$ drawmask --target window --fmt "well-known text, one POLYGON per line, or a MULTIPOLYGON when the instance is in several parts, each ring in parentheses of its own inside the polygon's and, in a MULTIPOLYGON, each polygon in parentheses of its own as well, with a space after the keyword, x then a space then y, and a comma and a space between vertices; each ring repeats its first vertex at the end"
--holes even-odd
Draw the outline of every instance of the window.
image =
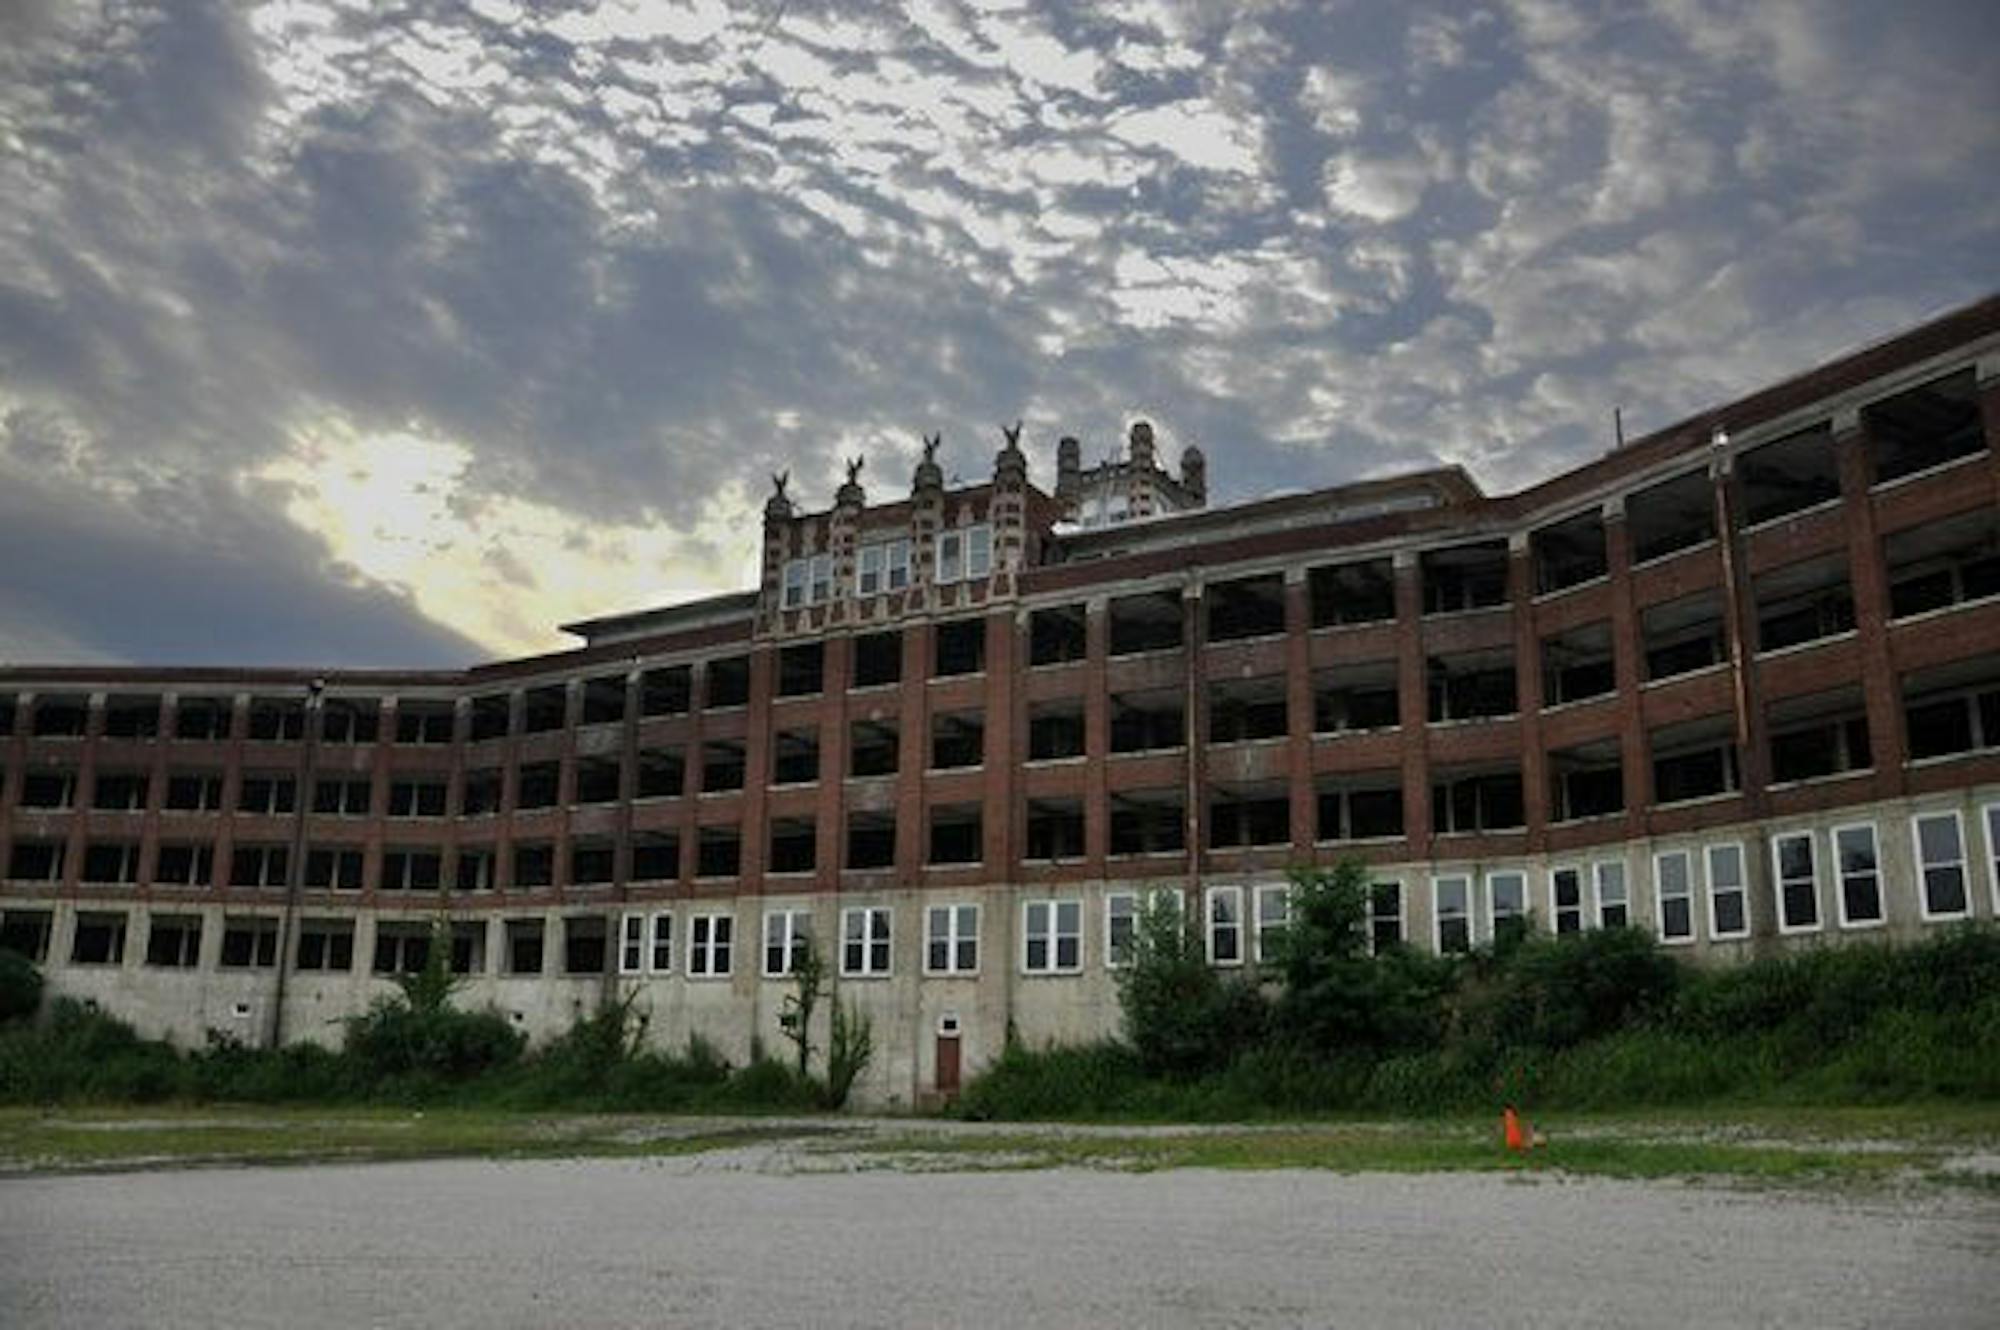
POLYGON ((1593 870, 1596 894, 1598 925, 1604 928, 1622 928, 1630 925, 1629 900, 1625 863, 1618 861, 1603 861, 1594 865, 1593 870))
POLYGON ((452 742, 455 725, 455 708, 450 702, 429 702, 401 701, 396 710, 396 742, 400 745, 443 745, 452 742))
POLYGON ((1081 970, 1081 903, 1073 900, 1026 901, 1023 908, 1023 972, 1029 974, 1066 974, 1081 970))
POLYGON ((444 817, 446 809, 447 783, 442 779, 398 780, 391 784, 387 816, 394 818, 429 818, 444 817))
POLYGON ((372 788, 369 779, 321 779, 315 785, 313 810, 317 815, 366 816, 370 810, 372 788))
POLYGON ((220 965, 224 968, 272 968, 276 963, 279 922, 276 918, 238 917, 225 919, 220 955, 220 965))
POLYGON ((971 904, 930 906, 927 911, 926 973, 974 975, 978 970, 978 928, 979 906, 971 904))
POLYGON ((973 864, 981 862, 983 854, 981 808, 976 805, 933 807, 930 816, 930 833, 928 863, 932 865, 973 864))
POLYGON ((1740 844, 1730 843, 1708 846, 1706 852, 1710 931, 1713 939, 1742 938, 1750 933, 1747 906, 1747 876, 1744 850, 1740 844))
POLYGON ((378 923, 371 963, 372 972, 378 974, 415 974, 423 971, 428 961, 431 938, 431 929, 425 925, 378 923))
POLYGON ((539 889, 553 886, 555 870, 555 846, 548 842, 515 843, 512 852, 512 887, 528 889, 539 889))
POLYGON ((1779 835, 1773 838, 1772 847, 1780 932, 1791 933, 1817 930, 1820 926, 1820 917, 1814 839, 1809 831, 1779 835))
POLYGON ((544 921, 538 918, 507 920, 505 925, 506 945, 506 973, 513 975, 538 975, 544 970, 544 921))
POLYGON ((435 850, 407 849, 388 849, 383 852, 378 890, 436 891, 442 884, 442 852, 435 850))
POLYGON ((1486 878, 1487 902, 1489 914, 1489 936, 1498 939, 1508 933, 1517 933, 1525 927, 1527 918, 1527 878, 1525 873, 1513 870, 1489 873, 1486 878))
POLYGON ((24 808, 65 809, 74 806, 77 778, 73 772, 31 772, 25 772, 18 796, 19 805, 24 808))
POLYGON ((1920 903, 1923 917, 1926 921, 1965 917, 1969 908, 1963 839, 1959 815, 1956 811, 1916 817, 1912 825, 1922 885, 1920 903))
MULTIPOLYGON (((359 890, 362 885, 364 862, 363 850, 357 849, 316 848, 308 850, 305 868, 305 884, 310 887, 344 890, 359 890)), ((284 885, 281 881, 265 885, 284 885)))
POLYGON ((1669 943, 1693 942, 1695 935, 1693 911, 1692 856, 1688 851, 1672 851, 1656 855, 1655 862, 1656 921, 1662 941, 1669 943))
POLYGON ((785 564, 783 576, 783 607, 788 609, 828 601, 832 594, 832 556, 826 552, 811 557, 790 560, 785 564))
POLYGON ((813 695, 822 692, 824 683, 825 646, 822 642, 815 641, 780 647, 778 655, 776 692, 781 697, 813 695))
POLYGON ((906 537, 891 540, 871 542, 861 546, 858 552, 858 571, 857 594, 865 597, 908 587, 910 574, 910 542, 906 537))
MULTIPOLYGON (((9 909, 0 914, 0 949, 10 950, 39 965, 47 960, 53 925, 53 911, 9 909)), ((0 723, 5 721, 6 702, 0 699, 0 723)), ((5 733, 4 725, 0 725, 0 733, 5 733)))
POLYGON ((63 877, 66 845, 59 841, 33 841, 22 839, 14 843, 8 865, 7 875, 10 879, 22 881, 55 882, 63 877))
POLYGON ((124 913, 80 912, 76 917, 70 962, 79 965, 122 965, 128 920, 124 913))
POLYGON ((79 738, 85 736, 88 725, 88 698, 80 696, 51 695, 36 698, 33 707, 32 734, 37 737, 79 738))
POLYGON ((986 632, 986 623, 977 619, 963 619, 936 624, 934 630, 933 678, 979 673, 985 669, 984 651, 986 632))
POLYGON ((305 730, 306 710, 304 702, 284 699, 253 699, 250 705, 248 737, 255 741, 265 742, 302 740, 305 730))
POLYGON ((861 977, 881 977, 890 973, 891 955, 891 911, 886 907, 852 907, 843 911, 843 943, 841 971, 844 976, 861 977))
POLYGON ((806 603, 807 560, 795 559, 786 562, 783 569, 782 594, 782 607, 786 609, 798 608, 806 603))
POLYGON ((175 738, 180 740, 211 741, 226 739, 229 735, 232 705, 227 700, 218 698, 180 698, 175 706, 175 738))
POLYGON ((640 710, 646 716, 686 714, 691 708, 693 691, 692 668, 686 664, 646 670, 640 677, 640 710))
POLYGON ((903 640, 899 632, 880 632, 854 637, 852 646, 853 660, 852 682, 855 688, 878 687, 900 682, 902 671, 903 640))
POLYGON ((764 945, 763 976, 772 978, 788 976, 797 972, 811 944, 811 912, 803 909, 769 910, 764 915, 764 945))
POLYGON ((607 920, 596 915, 570 915, 562 918, 564 974, 601 974, 605 972, 607 961, 607 920))
POLYGON ((1985 806, 1984 815, 1989 867, 1991 871, 1990 882, 1994 899, 1996 913, 2000 913, 2000 804, 1985 806))
POLYGON ((642 832, 633 834, 630 879, 634 882, 670 881, 680 877, 680 842, 677 834, 670 832, 642 832))
POLYGON ((1447 876, 1432 879, 1434 945, 1439 955, 1470 952, 1472 944, 1471 921, 1471 878, 1463 876, 1447 876))
POLYGON ((144 962, 147 966, 166 968, 196 968, 200 961, 202 922, 199 916, 154 915, 150 921, 144 962))
POLYGON ((1393 947, 1402 945, 1405 939, 1404 927, 1402 882, 1393 880, 1372 882, 1370 890, 1370 933, 1371 951, 1378 955, 1393 947))
POLYGON ((1836 898, 1839 922, 1844 929, 1879 925, 1885 921, 1876 831, 1872 822, 1833 829, 1832 840, 1839 890, 1836 898))
POLYGON ((168 781, 165 808, 175 811, 212 812, 221 809, 223 777, 212 774, 183 774, 170 776, 168 781))
POLYGON ((1146 909, 1164 909, 1172 911, 1177 920, 1180 916, 1182 901, 1179 891, 1172 888, 1156 888, 1142 896, 1131 892, 1114 892, 1106 897, 1106 965, 1116 969, 1128 963, 1134 939, 1140 926, 1142 898, 1146 909))
MULTIPOLYGON (((576 760, 572 803, 576 805, 590 805, 616 802, 620 798, 623 767, 618 758, 581 757, 576 760)), ((392 816, 395 815, 395 796, 392 788, 392 816)))
POLYGON ((1049 665, 1079 661, 1086 659, 1088 647, 1087 612, 1083 604, 1072 604, 1031 611, 1029 618, 1030 665, 1034 666, 1049 665))
POLYGON ((205 887, 213 882, 214 851, 211 845, 164 843, 159 847, 153 878, 155 885, 168 885, 205 887))
POLYGON ((734 917, 726 914, 697 914, 690 919, 688 975, 697 978, 717 978, 731 974, 731 949, 734 917))
POLYGON ((619 974, 634 975, 649 972, 664 972, 671 965, 671 915, 666 913, 651 915, 631 911, 621 917, 619 960, 619 974), (649 945, 654 934, 662 931, 660 927, 662 920, 666 925, 662 942, 666 945, 663 952, 658 945, 649 945))
POLYGON ((295 969, 304 972, 349 972, 353 967, 354 929, 352 921, 325 919, 301 920, 295 969))
POLYGON ((376 742, 380 704, 374 699, 336 699, 325 702, 322 712, 322 741, 331 744, 366 744, 376 742))
POLYGON ((292 814, 296 805, 296 783, 293 777, 245 775, 240 787, 238 810, 245 813, 265 815, 292 814))
POLYGON ((936 553, 936 581, 941 584, 987 578, 991 568, 991 528, 983 524, 943 532, 939 535, 936 553))
POLYGON ((1237 965, 1242 963, 1243 893, 1240 887, 1224 886, 1207 889, 1206 941, 1208 962, 1215 965, 1237 965))
POLYGON ((140 847, 137 843, 109 843, 86 845, 80 881, 88 884, 129 884, 137 882, 140 847))
POLYGON ((492 849, 460 847, 457 854, 455 876, 455 889, 460 891, 483 892, 492 890, 496 884, 496 854, 492 849))
POLYGON ((1550 904, 1554 930, 1557 935, 1575 934, 1584 930, 1584 901, 1581 869, 1563 866, 1552 871, 1550 881, 1550 904))
POLYGON ((744 706, 748 704, 750 692, 750 669, 748 656, 735 656, 708 661, 705 668, 706 686, 706 707, 713 709, 744 706))
POLYGON ((144 811, 148 799, 150 778, 145 774, 99 773, 94 780, 92 808, 101 811, 144 811))
POLYGON ((741 854, 741 841, 740 828, 734 825, 722 826, 704 826, 699 828, 696 849, 696 876, 702 878, 730 877, 739 873, 741 854))
POLYGON ((1269 884, 1257 887, 1254 898, 1255 918, 1255 958, 1258 963, 1275 962, 1278 958, 1282 935, 1289 923, 1292 888, 1287 884, 1269 884))
POLYGON ((287 847, 272 845, 237 845, 233 850, 230 878, 231 885, 238 887, 285 887, 288 882, 289 853, 287 847))

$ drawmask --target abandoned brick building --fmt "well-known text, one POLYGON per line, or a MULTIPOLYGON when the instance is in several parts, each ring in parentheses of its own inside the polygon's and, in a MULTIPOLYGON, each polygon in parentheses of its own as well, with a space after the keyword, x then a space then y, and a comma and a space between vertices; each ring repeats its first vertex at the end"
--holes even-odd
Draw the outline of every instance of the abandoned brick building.
POLYGON ((490 1003, 540 1037, 634 986, 662 1044, 699 1031, 736 1057, 776 1040, 788 969, 806 935, 820 939, 840 994, 872 1013, 878 1052, 863 1091, 878 1104, 945 1093, 996 1053, 1009 1026, 1030 1041, 1095 1037, 1116 1027, 1113 971, 1142 900, 1177 892, 1218 966, 1251 966, 1286 909, 1286 866, 1356 855, 1372 868, 1375 939, 1447 951, 1479 945, 1514 918, 1560 933, 1628 922, 1708 960, 1863 936, 1907 937, 2000 907, 2000 296, 1646 437, 1521 493, 1488 497, 1457 468, 1209 508, 1204 458, 1190 449, 1170 474, 1142 423, 1121 457, 1086 466, 1074 440, 1059 442, 1053 493, 1032 485, 1018 430, 1006 432, 989 481, 948 487, 930 445, 909 486, 871 505, 856 465, 824 511, 799 511, 780 484, 766 507, 757 589, 570 626, 582 647, 450 673, 21 667, 0 669, 0 941, 43 962, 53 986, 188 1042, 214 1027, 251 1039, 328 1039, 397 972, 420 966, 442 916, 467 1002, 490 1003))

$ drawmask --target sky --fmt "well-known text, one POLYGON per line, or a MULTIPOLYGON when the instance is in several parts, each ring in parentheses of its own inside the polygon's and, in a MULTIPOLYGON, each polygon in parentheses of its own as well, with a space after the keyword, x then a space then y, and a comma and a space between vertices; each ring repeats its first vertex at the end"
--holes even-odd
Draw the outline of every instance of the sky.
POLYGON ((563 647, 557 623, 743 588, 753 581, 759 507, 778 469, 807 510, 828 506, 843 457, 865 454, 872 499, 904 495, 923 432, 942 430, 946 474, 983 480, 1012 420, 1046 488, 1061 433, 1106 457, 1135 417, 1153 420, 1170 466, 1189 442, 1207 452, 1213 503, 1451 463, 1494 492, 1517 490, 1605 451, 1615 406, 1636 436, 2000 289, 2000 7, 1987 0, 1392 3, 1266 0, 554 3, 508 0, 283 2, 0 0, 0 661, 434 667, 563 647))

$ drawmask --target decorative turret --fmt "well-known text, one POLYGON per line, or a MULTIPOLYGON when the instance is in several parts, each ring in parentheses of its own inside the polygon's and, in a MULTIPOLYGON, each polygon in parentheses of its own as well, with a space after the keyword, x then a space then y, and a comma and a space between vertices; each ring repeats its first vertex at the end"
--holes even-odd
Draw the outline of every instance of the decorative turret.
POLYGON ((1026 526, 1026 498, 1028 487, 1028 462, 1019 444, 1023 423, 1017 420, 1012 427, 1002 426, 1004 445, 996 457, 992 495, 988 511, 993 553, 993 569, 998 591, 1004 595, 1012 591, 1014 574, 1025 564, 1026 526))
POLYGON ((913 474, 912 491, 913 497, 922 495, 925 491, 942 491, 944 484, 943 468, 934 460, 936 452, 941 443, 941 432, 923 436, 923 455, 913 474))
POLYGON ((836 508, 849 509, 857 513, 865 506, 865 492, 858 479, 859 475, 865 464, 865 457, 857 456, 846 461, 846 478, 836 492, 835 499, 836 508))
POLYGON ((1135 470, 1153 470, 1157 466, 1154 433, 1151 423, 1143 419, 1133 422, 1128 433, 1129 460, 1135 470))
POLYGON ((1181 485, 1196 506, 1206 506, 1206 468, 1205 455, 1198 446, 1191 444, 1183 451, 1181 458, 1181 485))
POLYGON ((913 563, 913 582, 920 589, 928 586, 935 563, 936 541, 944 521, 944 476, 935 456, 941 441, 941 433, 932 433, 923 437, 923 455, 913 474, 911 528, 913 563))
POLYGON ((768 617, 778 608, 785 565, 791 554, 794 526, 795 508, 787 492, 789 470, 771 474, 774 490, 764 507, 761 583, 765 599, 765 612, 768 617))
POLYGON ((1058 441, 1057 460, 1057 476, 1055 496, 1063 504, 1066 511, 1075 503, 1081 484, 1081 448, 1079 440, 1073 436, 1064 436, 1058 441))
POLYGON ((1010 485, 1017 488, 1025 484, 1028 464, 1026 456, 1018 444, 1023 425, 1018 420, 1011 428, 1002 426, 1002 431, 1005 442, 1003 448, 995 457, 995 483, 1010 485))

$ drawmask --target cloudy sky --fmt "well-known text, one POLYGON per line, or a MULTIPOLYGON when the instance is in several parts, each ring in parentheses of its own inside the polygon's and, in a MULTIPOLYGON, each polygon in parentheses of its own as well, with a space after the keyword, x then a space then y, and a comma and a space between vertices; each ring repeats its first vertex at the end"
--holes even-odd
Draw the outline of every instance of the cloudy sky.
POLYGON ((942 429, 947 472, 986 476, 1002 422, 1025 417, 1038 480, 1048 484, 1058 432, 1103 455, 1135 414, 1156 420, 1169 458, 1199 440, 1220 501, 1442 462, 1464 463, 1489 490, 1515 489, 1605 449, 1613 405, 1640 432, 2000 287, 2000 8, 1988 0, 1345 3, 1340 0, 1121 0, 1075 7, 1007 0, 712 0, 594 5, 498 0, 0 2, 0 660, 446 665, 561 645, 555 622, 744 586, 767 472, 786 466, 809 507, 827 503, 841 455, 864 451, 876 496, 902 492, 921 431, 942 429))

